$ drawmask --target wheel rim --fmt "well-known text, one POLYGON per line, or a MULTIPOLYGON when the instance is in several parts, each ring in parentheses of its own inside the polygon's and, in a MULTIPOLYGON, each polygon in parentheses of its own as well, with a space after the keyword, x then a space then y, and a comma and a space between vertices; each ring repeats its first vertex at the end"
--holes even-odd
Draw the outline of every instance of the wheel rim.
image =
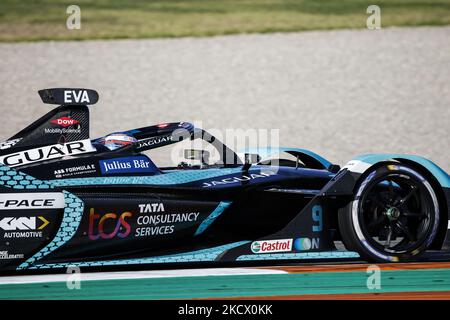
POLYGON ((391 255, 411 253, 413 254, 426 244, 434 223, 434 210, 433 199, 427 187, 416 176, 403 172, 396 172, 383 175, 371 181, 365 187, 359 203, 359 219, 362 233, 369 244, 378 251, 391 255))

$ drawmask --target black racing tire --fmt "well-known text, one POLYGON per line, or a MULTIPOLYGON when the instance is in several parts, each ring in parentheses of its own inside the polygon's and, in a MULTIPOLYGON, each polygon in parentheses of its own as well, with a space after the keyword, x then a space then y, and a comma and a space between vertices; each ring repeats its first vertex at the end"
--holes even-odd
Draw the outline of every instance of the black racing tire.
POLYGON ((355 189, 353 200, 339 211, 339 227, 343 242, 347 250, 358 252, 361 257, 369 261, 384 262, 403 262, 415 260, 430 246, 438 233, 440 220, 439 207, 436 193, 429 181, 420 173, 411 166, 398 163, 386 163, 364 174, 355 189))

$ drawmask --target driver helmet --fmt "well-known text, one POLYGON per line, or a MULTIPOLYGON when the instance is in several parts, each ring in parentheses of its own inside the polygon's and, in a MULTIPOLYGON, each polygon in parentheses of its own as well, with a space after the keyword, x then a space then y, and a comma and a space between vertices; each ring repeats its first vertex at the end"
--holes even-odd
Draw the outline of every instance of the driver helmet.
POLYGON ((108 135, 100 139, 98 142, 99 143, 103 145, 111 151, 116 150, 122 147, 136 143, 138 141, 135 137, 122 133, 114 133, 109 135, 108 135))

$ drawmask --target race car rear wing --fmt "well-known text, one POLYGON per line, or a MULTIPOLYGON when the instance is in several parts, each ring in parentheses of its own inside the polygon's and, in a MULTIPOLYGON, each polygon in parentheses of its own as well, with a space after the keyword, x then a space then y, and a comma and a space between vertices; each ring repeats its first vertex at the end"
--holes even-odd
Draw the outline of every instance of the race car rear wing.
POLYGON ((14 149, 25 149, 31 147, 59 144, 63 144, 69 142, 89 139, 89 110, 87 105, 95 104, 99 98, 98 94, 95 90, 76 88, 72 89, 68 88, 54 88, 39 90, 39 94, 43 102, 47 104, 58 104, 59 106, 46 114, 7 140, 16 142, 11 147, 6 150, 0 150, 0 154, 9 153, 14 149))

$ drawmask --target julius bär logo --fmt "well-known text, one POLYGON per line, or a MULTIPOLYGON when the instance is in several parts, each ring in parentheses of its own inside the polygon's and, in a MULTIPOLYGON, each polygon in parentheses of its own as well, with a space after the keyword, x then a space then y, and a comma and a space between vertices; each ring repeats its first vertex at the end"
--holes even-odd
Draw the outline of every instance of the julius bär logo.
POLYGON ((62 117, 51 121, 51 123, 56 124, 63 127, 66 127, 80 123, 78 122, 80 121, 67 117, 62 117))
POLYGON ((127 173, 136 173, 155 172, 156 168, 154 164, 145 156, 136 156, 132 157, 124 157, 104 160, 99 161, 100 167, 102 174, 127 173))
POLYGON ((91 208, 89 218, 89 228, 88 235, 91 240, 104 239, 110 239, 115 237, 124 238, 128 236, 131 232, 131 228, 130 224, 125 219, 132 217, 132 212, 124 212, 119 215, 115 213, 96 214, 94 208, 91 208))

